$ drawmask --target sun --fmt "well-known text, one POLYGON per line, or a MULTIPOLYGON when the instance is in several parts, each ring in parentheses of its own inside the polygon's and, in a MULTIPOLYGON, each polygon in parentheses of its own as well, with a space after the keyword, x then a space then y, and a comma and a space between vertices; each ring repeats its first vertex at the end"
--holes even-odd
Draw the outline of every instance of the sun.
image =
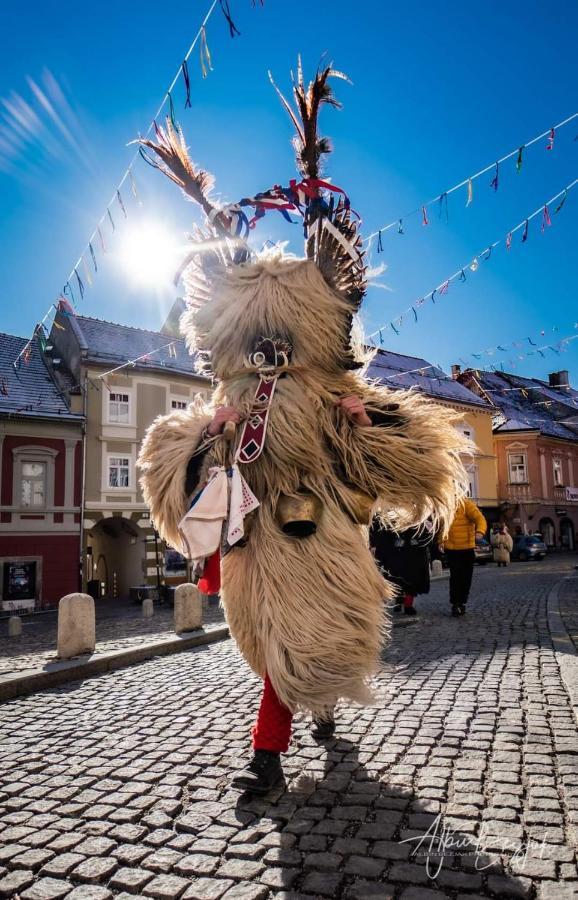
POLYGON ((182 253, 181 243, 173 232, 161 222, 149 220, 141 222, 126 231, 119 249, 119 262, 128 278, 136 285, 153 288, 161 288, 171 283, 179 264, 182 253))

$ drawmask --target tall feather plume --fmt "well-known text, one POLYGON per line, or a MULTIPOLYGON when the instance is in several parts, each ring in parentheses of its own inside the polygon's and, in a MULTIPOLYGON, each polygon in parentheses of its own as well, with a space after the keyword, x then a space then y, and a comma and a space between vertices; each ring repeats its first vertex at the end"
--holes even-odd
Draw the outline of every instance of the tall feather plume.
POLYGON ((269 71, 269 77, 284 107, 288 113, 296 129, 294 141, 297 169, 304 178, 319 178, 321 171, 321 157, 331 152, 331 144, 329 139, 318 135, 318 117, 321 107, 326 104, 341 109, 341 104, 335 97, 329 82, 329 78, 337 78, 350 82, 347 76, 330 65, 317 70, 315 78, 306 86, 304 81, 301 57, 298 56, 297 76, 293 78, 293 92, 296 109, 294 109, 276 85, 269 71))
POLYGON ((156 142, 145 138, 140 138, 135 142, 155 153, 155 159, 141 149, 141 154, 149 164, 158 169, 180 187, 186 195, 199 204, 205 213, 209 215, 214 212, 215 208, 208 198, 214 183, 214 177, 206 171, 194 165, 189 155, 181 128, 174 125, 168 116, 164 128, 155 124, 156 142))

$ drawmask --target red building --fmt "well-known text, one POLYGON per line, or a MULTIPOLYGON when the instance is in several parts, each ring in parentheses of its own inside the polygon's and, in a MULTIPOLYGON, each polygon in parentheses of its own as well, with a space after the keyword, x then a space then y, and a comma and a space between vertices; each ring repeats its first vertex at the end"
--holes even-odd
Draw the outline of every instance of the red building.
POLYGON ((70 412, 64 397, 46 368, 36 338, 25 353, 26 339, 0 333, 0 611, 28 610, 55 606, 63 595, 78 590, 79 580, 82 493, 83 415, 70 412))

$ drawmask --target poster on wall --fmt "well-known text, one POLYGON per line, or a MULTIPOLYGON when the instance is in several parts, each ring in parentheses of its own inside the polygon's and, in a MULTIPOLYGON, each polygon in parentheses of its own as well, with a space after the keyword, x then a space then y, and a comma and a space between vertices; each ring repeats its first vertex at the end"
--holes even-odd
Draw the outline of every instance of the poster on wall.
POLYGON ((2 605, 4 610, 34 609, 36 597, 36 585, 37 565, 36 561, 18 561, 10 562, 4 562, 2 605))

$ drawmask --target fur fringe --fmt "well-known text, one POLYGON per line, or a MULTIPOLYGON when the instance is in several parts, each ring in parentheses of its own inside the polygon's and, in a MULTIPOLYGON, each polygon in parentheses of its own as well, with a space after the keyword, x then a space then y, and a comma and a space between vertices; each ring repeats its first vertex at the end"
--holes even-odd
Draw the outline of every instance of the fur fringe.
MULTIPOLYGON (((353 488, 370 496, 389 523, 401 528, 421 525, 430 517, 437 529, 449 524, 465 492, 466 474, 460 457, 473 449, 455 427, 461 416, 415 392, 379 388, 343 367, 343 333, 349 333, 350 308, 326 283, 314 263, 270 254, 254 262, 217 275, 206 304, 185 314, 181 323, 190 347, 209 351, 219 383, 213 398, 214 405, 233 405, 245 416, 250 410, 256 386, 256 373, 242 368, 256 340, 263 335, 289 339, 294 347, 291 367, 277 382, 264 452, 253 464, 243 467, 243 475, 260 502, 245 548, 234 548, 222 561, 222 597, 231 631, 249 665, 262 676, 267 671, 280 699, 292 710, 303 709, 323 716, 340 696, 363 704, 371 698, 366 685, 378 668, 379 651, 390 630, 384 616, 384 601, 392 595, 367 546, 365 530, 353 523, 347 512, 353 488), (303 490, 314 492, 322 502, 323 514, 316 534, 303 540, 283 535, 274 518, 280 494, 294 495, 303 490), (371 428, 355 427, 336 404, 340 397, 356 393, 370 411, 382 414, 383 421, 371 428)), ((167 541, 179 547, 177 525, 187 507, 184 487, 187 464, 211 415, 201 405, 157 420, 147 434, 140 457, 143 489, 156 526, 167 541)), ((228 464, 230 449, 221 438, 207 452, 202 467, 228 464)))
POLYGON ((140 482, 145 502, 149 508, 152 520, 162 539, 175 548, 180 548, 182 544, 178 529, 178 524, 187 510, 188 500, 185 490, 187 465, 199 446, 202 431, 212 419, 212 414, 199 398, 185 410, 158 417, 148 429, 142 445, 137 464, 141 472, 140 482))

